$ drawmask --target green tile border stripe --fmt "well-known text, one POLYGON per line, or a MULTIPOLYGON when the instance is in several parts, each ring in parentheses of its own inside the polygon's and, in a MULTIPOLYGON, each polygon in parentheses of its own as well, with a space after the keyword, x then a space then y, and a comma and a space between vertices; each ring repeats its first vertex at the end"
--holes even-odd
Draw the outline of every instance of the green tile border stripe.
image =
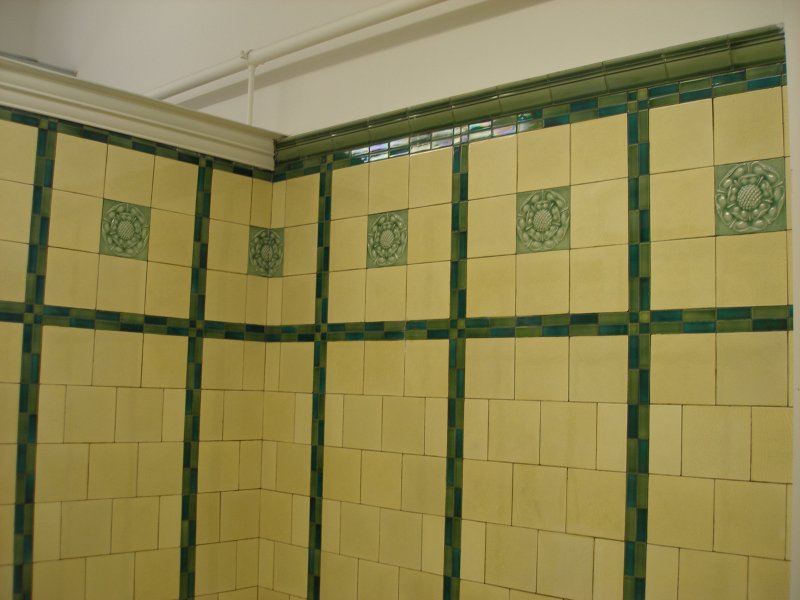
POLYGON ((40 363, 43 325, 42 320, 44 292, 45 288, 53 171, 55 156, 55 121, 43 117, 33 120, 27 115, 17 115, 15 121, 38 126, 38 132, 34 178, 24 305, 19 396, 18 432, 15 483, 13 562, 13 600, 28 600, 32 599, 33 539, 35 515, 36 459, 40 363))

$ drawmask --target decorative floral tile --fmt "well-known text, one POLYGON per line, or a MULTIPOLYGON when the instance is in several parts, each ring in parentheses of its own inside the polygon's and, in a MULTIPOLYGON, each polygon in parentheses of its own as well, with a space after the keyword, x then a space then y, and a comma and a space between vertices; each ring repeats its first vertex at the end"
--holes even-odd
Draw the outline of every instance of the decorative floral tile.
POLYGON ((248 266, 248 274, 256 275, 264 277, 280 277, 283 272, 284 244, 284 229, 267 229, 251 226, 249 233, 248 266))
POLYGON ((408 215, 406 210, 369 215, 368 220, 367 247, 367 268, 405 265, 407 261, 408 227, 408 215))
POLYGON ((568 249, 570 245, 570 187, 560 187, 549 189, 517 193, 516 231, 517 243, 517 253, 527 253, 553 250, 568 249))
POLYGON ((103 203, 100 242, 100 254, 142 260, 147 260, 149 242, 151 213, 148 207, 105 199, 103 203))
POLYGON ((785 166, 783 158, 754 161, 715 166, 715 190, 716 234, 723 235, 776 231, 786 229, 786 206, 785 166))

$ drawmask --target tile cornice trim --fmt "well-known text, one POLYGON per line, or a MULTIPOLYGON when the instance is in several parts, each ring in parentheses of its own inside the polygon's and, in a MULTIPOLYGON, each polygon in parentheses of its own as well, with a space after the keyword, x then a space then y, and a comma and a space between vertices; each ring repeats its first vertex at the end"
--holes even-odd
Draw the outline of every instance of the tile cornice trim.
POLYGON ((274 170, 275 139, 278 134, 123 91, 92 83, 11 60, 0 58, 0 105, 21 109, 129 135, 265 169, 274 170))

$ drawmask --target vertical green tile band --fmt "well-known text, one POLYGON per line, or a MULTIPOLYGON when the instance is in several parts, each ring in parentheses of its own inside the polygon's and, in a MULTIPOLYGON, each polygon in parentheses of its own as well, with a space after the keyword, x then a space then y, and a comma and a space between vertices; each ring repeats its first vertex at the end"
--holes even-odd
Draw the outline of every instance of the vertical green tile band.
POLYGON ((22 356, 20 381, 14 519, 13 562, 13 600, 32 600, 33 538, 35 515, 36 453, 38 416, 39 382, 42 342, 44 296, 54 160, 55 156, 56 122, 46 118, 36 119, 12 114, 12 120, 38 126, 37 142, 25 292, 25 305, 23 317, 22 356))
MULTIPOLYGON (((627 600, 644 600, 646 585, 648 461, 649 455, 649 376, 650 354, 649 314, 650 306, 650 265, 649 158, 649 111, 645 108, 639 108, 636 92, 629 92, 628 128, 629 242, 629 309, 630 319, 628 339, 627 434, 626 494, 625 517, 623 598, 627 600)), ((647 90, 641 90, 638 95, 646 95, 647 90)))

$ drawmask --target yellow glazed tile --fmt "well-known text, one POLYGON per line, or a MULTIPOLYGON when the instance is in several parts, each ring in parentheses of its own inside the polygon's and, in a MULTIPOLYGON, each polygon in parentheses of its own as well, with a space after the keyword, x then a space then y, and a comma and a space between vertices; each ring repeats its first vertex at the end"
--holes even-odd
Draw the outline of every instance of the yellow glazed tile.
POLYGON ((679 567, 679 600, 703 599, 714 600, 744 600, 747 596, 747 558, 719 553, 702 552, 690 550, 682 550, 680 554, 679 567))
POLYGON ((270 279, 264 277, 248 275, 246 279, 245 322, 266 325, 267 321, 267 316, 269 289, 270 279))
MULTIPOLYGON (((59 442, 64 440, 56 438, 59 423, 63 436, 64 387, 59 386, 41 386, 39 393, 39 407, 37 423, 37 442, 59 442)), ((2 384, 0 388, 0 443, 17 443, 17 421, 19 414, 19 386, 10 384, 2 384)))
POLYGON ((135 386, 139 386, 141 379, 141 367, 143 344, 143 335, 134 333, 96 330, 95 334, 93 374, 93 385, 135 386))
POLYGON ((448 317, 450 308, 450 261, 445 261, 428 263, 408 265, 407 270, 406 311, 406 319, 411 320, 439 319, 448 317))
POLYGON ((461 576, 462 580, 469 580, 483 582, 485 570, 485 550, 486 542, 485 538, 486 524, 478 522, 466 520, 462 520, 461 545, 461 576))
POLYGON ((467 259, 467 278, 469 283, 467 290, 467 316, 506 316, 515 314, 515 255, 467 259))
POLYGON ((788 96, 788 86, 782 86, 783 121, 784 147, 784 154, 788 157, 790 154, 790 141, 788 121, 789 119, 788 96))
POLYGON ((792 410, 788 408, 753 408, 752 415, 752 463, 751 480, 781 483, 790 483, 791 479, 792 449, 792 410))
MULTIPOLYGON (((25 298, 25 288, 26 284, 28 248, 26 244, 12 242, 0 241, 0 278, 4 283, 0 292, 0 299, 11 301, 23 302, 25 298)), ((67 274, 58 273, 48 279, 48 283, 54 278, 57 283, 46 286, 46 297, 56 297, 63 301, 76 298, 88 304, 93 302, 93 293, 85 292, 81 294, 79 288, 72 285, 69 275, 74 273, 76 269, 75 261, 71 260, 72 255, 62 255, 52 261, 48 260, 48 265, 61 262, 71 271, 67 274), (57 288, 47 296, 49 290, 53 287, 57 288)), ((74 253, 93 258, 96 278, 96 256, 80 253, 74 253)), ((69 252, 50 248, 49 253, 60 252, 69 252)), ((83 277, 84 281, 88 281, 88 277, 83 277)))
POLYGON ((276 541, 291 542, 292 495, 261 490, 260 509, 264 517, 260 521, 260 537, 276 541))
POLYGON ((344 397, 342 432, 342 446, 352 448, 380 450, 381 442, 382 400, 380 396, 353 396, 349 395, 344 397))
POLYGON ((15 323, 0 323, 0 349, 5 357, 2 366, 0 366, 0 381, 7 382, 19 382, 20 380, 22 343, 23 339, 23 325, 15 323))
POLYGON ((592 598, 594 540, 589 538, 558 533, 540 532, 539 537, 537 570, 538 574, 537 591, 549 595, 577 599, 592 598))
POLYGON ((517 180, 517 136, 506 136, 488 140, 471 143, 469 147, 469 167, 470 171, 469 198, 482 198, 515 193, 517 180))
POLYGON ((516 315, 532 315, 565 313, 569 311, 569 251, 557 251, 520 254, 516 256, 516 315), (541 283, 547 281, 547 286, 541 283))
POLYGON ((284 252, 283 275, 295 275, 316 272, 317 252, 317 225, 306 225, 284 229, 284 252))
POLYGON ((380 512, 378 508, 343 502, 341 506, 341 552, 346 555, 371 560, 377 560, 379 553, 380 512))
POLYGON ((487 585, 470 581, 463 580, 460 584, 460 597, 464 600, 508 600, 509 595, 509 590, 505 588, 487 585))
POLYGON ((365 216, 345 219, 335 220, 330 223, 330 271, 338 271, 352 269, 362 269, 366 268, 367 220, 365 216))
POLYGON ((565 338, 517 338, 515 342, 515 386, 514 397, 518 399, 541 400, 553 400, 566 401, 568 397, 569 353, 569 340, 565 338))
POLYGON ((115 200, 149 206, 151 202, 154 171, 154 155, 115 146, 108 145, 104 197, 115 200))
POLYGON ((442 577, 414 570, 401 569, 399 571, 399 600, 437 600, 441 594, 443 584, 442 577))
POLYGON ((403 209, 408 207, 409 195, 409 159, 406 155, 405 156, 373 162, 369 164, 369 195, 368 212, 371 214, 403 209))
POLYGON ((406 309, 405 305, 407 281, 406 272, 407 266, 392 266, 394 267, 376 268, 368 269, 366 275, 366 307, 365 312, 367 321, 400 321, 405 319, 406 309))
POLYGON ((116 392, 114 388, 68 386, 66 394, 63 422, 63 437, 65 442, 114 442, 116 398, 116 392))
MULTIPOLYGON (((322 551, 339 552, 340 544, 340 537, 341 503, 324 499, 322 501, 322 513, 323 517, 322 532, 322 551)), ((261 550, 263 554, 263 547, 261 550)))
POLYGON ((551 467, 522 465, 514 465, 512 525, 555 531, 564 531, 566 526, 567 496, 567 469, 551 467))
POLYGON ((759 234, 716 237, 717 251, 717 302, 719 306, 740 306, 781 305, 787 303, 787 265, 786 232, 776 232, 759 234))
POLYGON ((743 332, 745 333, 717 334, 717 404, 750 405, 772 405, 783 406, 787 405, 788 387, 787 374, 788 370, 787 337, 786 332, 743 332))
POLYGON ((452 210, 450 205, 439 205, 423 208, 411 209, 408 213, 408 264, 449 260, 451 251, 451 230, 452 210))
POLYGON ((163 390, 156 389, 120 388, 117 393, 117 403, 115 437, 116 442, 132 442, 161 441, 163 406, 163 390))
POLYGON ((173 495, 159 497, 159 548, 172 548, 179 547, 180 543, 181 513, 181 505, 182 499, 180 495, 173 495))
POLYGON ((414 207, 438 204, 449 204, 451 200, 453 151, 450 147, 444 149, 414 154, 410 157, 409 180, 409 207, 414 207))
POLYGON ((248 225, 250 220, 252 189, 252 178, 215 169, 212 178, 211 201, 211 219, 220 220, 248 225))
POLYGON ((193 164, 157 156, 155 158, 152 198, 152 207, 193 215, 195 211, 197 192, 198 166, 193 164))
POLYGON ((571 187, 570 210, 570 247, 577 248, 622 244, 628 242, 628 179, 616 179, 595 183, 575 186, 571 187))
POLYGON ((143 334, 142 387, 173 388, 183 388, 185 384, 185 375, 181 370, 185 366, 188 342, 187 338, 152 334, 143 334))
POLYGON ((340 394, 327 394, 325 406, 325 421, 326 425, 325 444, 328 445, 341 447, 343 444, 343 429, 344 397, 340 394))
POLYGON ((369 169, 369 164, 333 170, 332 182, 331 219, 337 219, 366 215, 368 203, 369 169))
POLYGON ((594 570, 594 600, 615 600, 623 596, 624 546, 622 542, 603 540, 595 540, 594 570))
POLYGON ((240 443, 239 478, 239 487, 242 489, 257 489, 261 484, 261 462, 262 458, 263 442, 254 440, 255 441, 244 441, 240 443))
POLYGON ((407 340, 406 345, 405 396, 443 397, 447 395, 447 386, 448 342, 444 340, 407 340))
POLYGON ((191 268, 157 263, 148 263, 147 272, 147 280, 145 294, 145 313, 183 318, 188 317, 190 296, 191 268))
POLYGON ((536 531, 523 528, 493 525, 489 524, 486 528, 486 566, 485 577, 486 583, 493 584, 500 586, 531 591, 536 591, 536 569, 538 536, 536 531))
MULTIPOLYGON (((623 404, 601 404, 597 404, 597 469, 612 471, 625 471, 627 459, 627 406, 623 404)), ((652 462, 652 449, 650 458, 652 462)))
POLYGON ((424 398, 409 398, 385 397, 383 404, 382 447, 383 451, 389 451, 418 454, 423 454, 425 437, 424 433, 425 403, 424 398))
MULTIPOLYGON (((45 288, 45 302, 52 305, 76 307, 81 308, 95 308, 96 302, 98 263, 98 255, 75 251, 52 248, 48 250, 47 271, 48 275, 45 288)), ((5 254, 7 250, 11 250, 10 244, 0 243, 0 247, 5 254)), ((2 274, 5 277, 13 273, 5 267, 2 274)), ((26 247, 14 244, 22 248, 26 247)))
POLYGON ((162 441, 182 441, 184 432, 185 410, 185 389, 168 389, 164 391, 164 412, 162 422, 162 441))
POLYGON ((97 309, 102 310, 108 310, 120 312, 139 313, 144 312, 146 286, 147 262, 116 257, 101 255, 99 259, 99 268, 97 286, 97 309))
POLYGON ((581 122, 571 125, 571 183, 576 184, 627 177, 628 158, 627 153, 627 119, 625 114, 581 122))
POLYGON ((466 399, 464 411, 464 429, 465 433, 464 444, 464 457, 469 458, 486 460, 488 456, 488 400, 478 399, 466 399))
POLYGON ((653 404, 665 403, 670 404, 714 404, 716 393, 716 336, 712 334, 694 334, 692 335, 652 335, 651 340, 651 399, 653 404))
POLYGON ((38 563, 33 567, 33 588, 37 596, 57 598, 61 600, 85 600, 85 559, 75 559, 71 560, 61 560, 38 563))
POLYGON ((314 344, 306 341, 305 343, 294 343, 282 344, 280 362, 280 391, 288 391, 308 393, 312 393, 313 377, 313 366, 314 344))
POLYGON ((514 397, 514 357, 515 345, 513 339, 488 339, 468 339, 466 345, 466 376, 465 389, 467 397, 476 398, 510 399, 514 397))
POLYGON ((295 405, 294 394, 290 393, 272 392, 268 392, 264 395, 263 418, 263 438, 269 440, 292 442, 294 434, 294 423, 295 405))
MULTIPOLYGON (((2 444, 0 447, 0 475, 6 481, 12 481, 14 477, 16 460, 16 448, 11 444, 2 444)), ((5 504, 12 504, 15 500, 15 490, 10 486, 5 486, 3 490, 0 490, 0 505, 5 504)))
POLYGON ((541 463, 548 465, 584 468, 590 469, 595 468, 596 456, 596 405, 587 403, 575 403, 543 402, 541 408, 542 431, 541 436, 541 463))
POLYGON ((233 340, 206 340, 204 347, 202 388, 207 389, 241 389, 242 385, 244 353, 244 343, 233 340))
POLYGON ((36 151, 39 131, 37 127, 12 122, 4 120, 0 124, 0 166, 0 179, 20 182, 29 184, 33 184, 36 158, 36 151))
POLYGON ((625 311, 628 307, 628 245, 618 245, 605 247, 574 250, 570 251, 570 311, 576 313, 625 311))
POLYGON ((106 167, 107 146, 101 143, 63 134, 58 134, 56 144, 56 156, 53 179, 53 189, 75 192, 99 197, 103 196, 106 167))
POLYGON ((373 562, 361 561, 359 565, 358 588, 358 600, 370 600, 375 598, 379 598, 387 600, 398 600, 398 568, 373 562))
POLYGON ((519 134, 517 138, 518 150, 517 191, 538 190, 566 186, 570 184, 570 127, 567 125, 535 130, 519 134))
POLYGON ((320 174, 312 174, 286 180, 286 204, 284 225, 288 227, 305 224, 316 223, 318 218, 319 202, 319 190, 320 174))
POLYGON ((253 178, 251 204, 250 225, 258 227, 267 228, 271 226, 273 186, 272 182, 253 178))
POLYGON ((647 591, 648 597, 652 600, 677 600, 678 586, 678 558, 679 552, 677 548, 673 548, 648 544, 647 549, 647 564, 646 569, 647 591))
POLYGON ((208 269, 240 273, 247 272, 248 240, 248 228, 244 225, 219 220, 211 218, 209 228, 208 269))
POLYGON ((165 495, 173 495, 181 493, 182 442, 172 442, 170 443, 143 443, 139 445, 137 492, 138 496, 165 495))
POLYGON ((659 474, 680 475, 681 471, 682 415, 682 408, 678 406, 659 406, 651 406, 650 413, 650 439, 649 472, 659 474))
POLYGON ((445 458, 407 455, 403 457, 402 482, 402 510, 407 511, 425 513, 432 515, 445 516, 445 495, 446 467, 445 458))
POLYGON ((366 269, 333 272, 329 273, 329 311, 328 318, 330 322, 364 322, 366 295, 366 269))
POLYGON ((89 453, 89 444, 44 444, 38 448, 36 465, 37 473, 36 501, 41 502, 85 499, 87 492, 89 453))
POLYGON ((569 342, 569 375, 570 383, 569 400, 580 402, 598 402, 627 403, 627 371, 628 341, 625 336, 604 336, 602 337, 572 337, 569 342))
POLYGON ((470 460, 463 460, 463 518, 507 525, 511 524, 512 504, 512 465, 507 463, 500 463, 470 460))
POLYGON ((236 468, 239 456, 239 445, 234 442, 207 442, 200 444, 199 457, 198 492, 212 492, 235 489, 237 488, 238 473, 236 468))
POLYGON ((321 552, 321 559, 320 590, 321 597, 327 600, 349 600, 356 597, 358 586, 358 560, 352 558, 325 552, 321 552))
POLYGON ((784 151, 783 136, 782 101, 780 88, 772 88, 714 98, 714 138, 715 164, 723 164, 782 156, 784 151))
POLYGON ((95 197, 54 190, 52 196, 50 227, 48 241, 50 246, 93 252, 97 252, 99 247, 102 206, 102 200, 95 197))
POLYGON ((134 556, 131 552, 127 554, 102 556, 89 558, 86 562, 86 600, 132 600, 134 591, 134 556))
POLYGON ((715 235, 715 211, 713 199, 714 191, 714 172, 711 167, 652 175, 650 181, 651 239, 655 241, 696 237, 706 237, 715 235))
POLYGON ((397 509, 401 507, 402 494, 401 483, 402 455, 393 453, 364 451, 362 455, 361 490, 361 503, 370 505, 397 509))
POLYGON ((191 266, 193 249, 194 233, 194 220, 193 216, 163 210, 151 209, 150 238, 148 252, 148 259, 152 261, 167 263, 185 266, 191 266))
POLYGON ((406 568, 418 570, 421 568, 421 552, 422 522, 421 515, 412 513, 383 509, 380 515, 380 562, 406 568))
POLYGON ((179 587, 180 563, 180 553, 178 548, 135 553, 135 600, 168 600, 175 597, 178 593, 179 587))
POLYGON ((236 571, 237 591, 229 593, 222 597, 226 600, 256 600, 257 590, 254 586, 258 585, 259 556, 259 550, 260 540, 254 538, 247 540, 242 540, 237 542, 237 556, 236 571))
POLYGON ((271 211, 271 221, 270 226, 273 228, 280 228, 284 226, 285 220, 286 188, 286 181, 273 183, 273 189, 271 211))
POLYGON ((445 527, 445 521, 444 516, 435 516, 425 514, 423 518, 422 551, 422 570, 439 575, 443 575, 443 563, 441 559, 443 548, 443 543, 445 527))
POLYGON ((624 536, 625 522, 625 474, 577 469, 570 469, 567 481, 567 532, 588 536, 622 540, 624 536))
MULTIPOLYGON (((5 217, 0 225, 0 239, 23 243, 27 243, 30 237, 30 221, 33 190, 32 186, 8 181, 0 180, 0 210, 5 217)), ((48 240, 52 245, 52 207, 51 210, 51 227, 48 240)), ((96 228, 99 232, 99 223, 96 228)))
POLYGON ((280 325, 282 316, 283 288, 283 282, 282 278, 271 278, 268 286, 267 309, 267 316, 266 314, 267 325, 280 325))
POLYGON ((316 275, 310 274, 283 278, 283 291, 281 320, 283 324, 290 324, 313 323, 315 319, 315 308, 316 290, 315 285, 316 275))
POLYGON ((471 201, 468 205, 469 231, 467 242, 467 257, 476 257, 515 254, 516 249, 516 197, 512 195, 502 196, 471 201))
POLYGON ((655 242, 651 245, 651 268, 652 298, 651 305, 654 310, 673 308, 690 308, 713 307, 715 303, 715 238, 700 238, 697 239, 655 242))
POLYGON ((126 552, 141 550, 152 550, 157 549, 159 500, 153 496, 148 498, 122 498, 113 500, 111 549, 113 553, 126 552))
POLYGON ((328 448, 326 452, 326 471, 328 475, 324 481, 324 497, 331 499, 352 502, 360 502, 360 487, 361 453, 355 450, 340 448, 328 448))
POLYGON ((751 557, 748 562, 748 598, 752 600, 769 600, 775 598, 789 598, 790 563, 786 561, 769 560, 751 557))
POLYGON ((327 350, 327 375, 326 388, 328 392, 336 393, 363 394, 364 342, 329 342, 327 350))
POLYGON ((53 383, 86 385, 91 383, 93 349, 94 345, 94 332, 90 330, 46 326, 43 330, 42 349, 42 366, 41 379, 42 383, 53 383))
POLYGON ((223 541, 245 539, 259 536, 259 510, 260 490, 244 490, 224 492, 221 495, 220 539, 223 541))
POLYGON ((656 173, 708 166, 714 163, 712 101, 709 99, 653 109, 650 113, 650 150, 651 172, 656 173))
POLYGON ((365 345, 364 376, 364 393, 375 395, 390 395, 399 396, 403 394, 404 376, 405 344, 401 341, 366 341, 365 345))
POLYGON ((785 555, 786 487, 782 485, 746 482, 724 481, 717 481, 715 485, 714 508, 714 551, 759 556, 769 558, 782 559, 785 555))
POLYGON ((198 546, 196 550, 196 566, 197 572, 196 593, 201 594, 215 593, 235 589, 236 569, 236 543, 222 543, 220 544, 208 544, 198 546))
POLYGON ((108 554, 110 550, 111 532, 112 500, 92 500, 88 501, 66 502, 62 504, 61 558, 72 558, 103 554, 108 554))
POLYGON ((224 403, 223 439, 230 440, 247 440, 262 439, 262 429, 261 425, 263 408, 263 396, 260 392, 248 391, 237 392, 233 391, 226 391, 224 403))
POLYGON ((707 407, 684 406, 683 426, 682 471, 684 475, 693 476, 748 480, 750 475, 750 409, 745 407, 725 407, 721 406, 707 407))
POLYGON ((709 479, 652 475, 650 479, 649 504, 649 529, 648 538, 652 543, 698 549, 711 550, 714 531, 714 482, 709 479))
POLYGON ((489 400, 488 460, 535 464, 539 462, 539 447, 540 409, 539 402, 495 400, 489 400))
MULTIPOLYGON (((34 545, 33 556, 34 563, 50 560, 57 560, 60 556, 61 509, 61 502, 43 503, 37 502, 36 511, 37 527, 34 531, 33 540, 34 545)), ((13 539, 13 534, 9 536, 9 540, 13 539)), ((8 505, 11 510, 13 516, 13 508, 8 505)))

